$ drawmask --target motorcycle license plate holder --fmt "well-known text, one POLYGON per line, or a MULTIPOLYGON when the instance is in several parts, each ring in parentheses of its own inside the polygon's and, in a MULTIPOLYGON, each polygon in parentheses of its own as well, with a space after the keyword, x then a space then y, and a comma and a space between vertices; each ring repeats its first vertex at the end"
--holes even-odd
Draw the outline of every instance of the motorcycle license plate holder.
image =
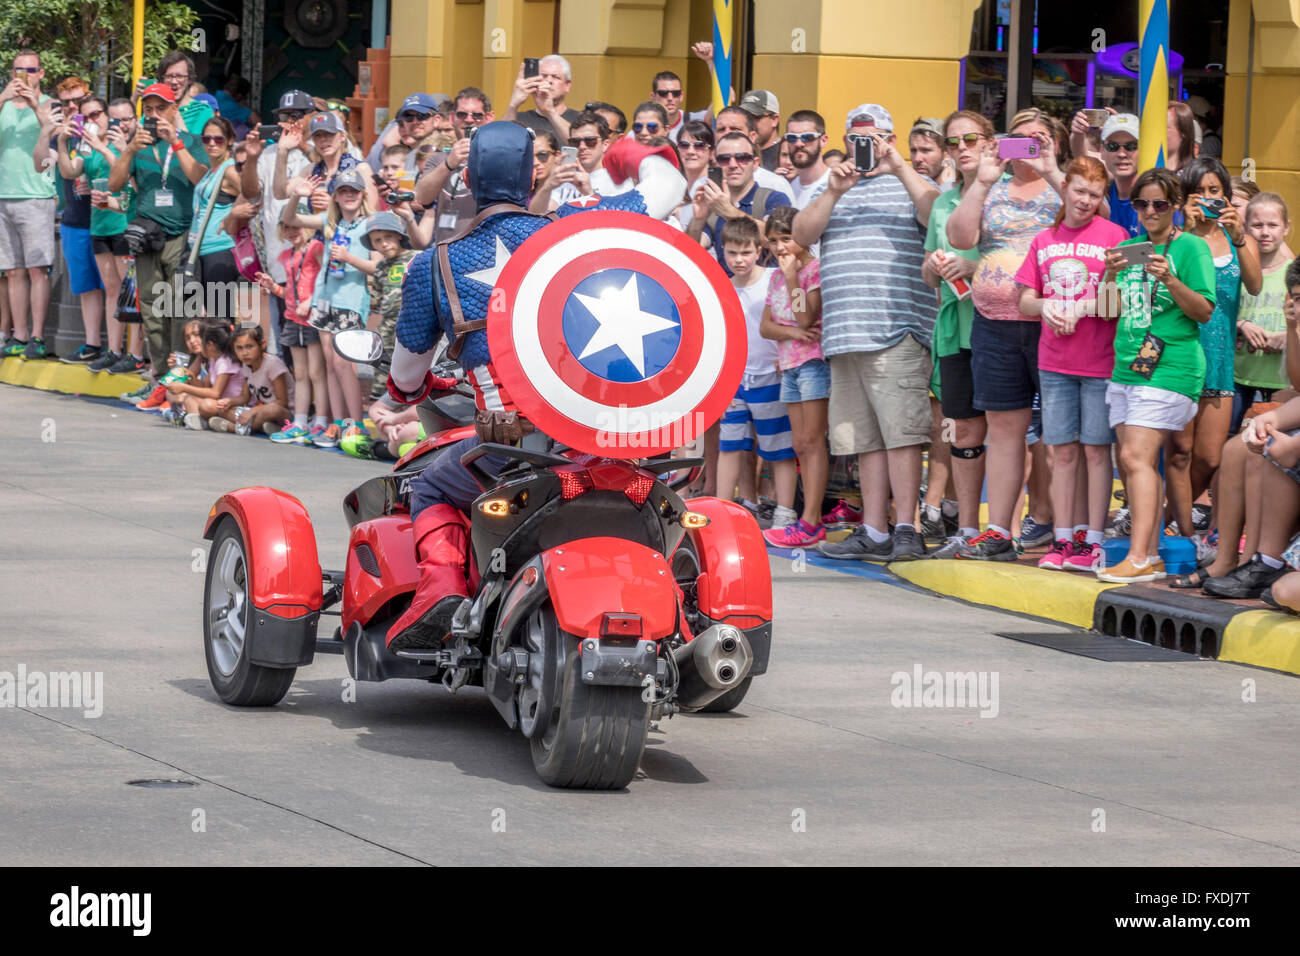
POLYGON ((657 672, 658 644, 652 640, 639 640, 628 638, 584 639, 580 645, 581 666, 580 671, 584 683, 593 685, 614 686, 646 686, 647 680, 653 685, 657 672))

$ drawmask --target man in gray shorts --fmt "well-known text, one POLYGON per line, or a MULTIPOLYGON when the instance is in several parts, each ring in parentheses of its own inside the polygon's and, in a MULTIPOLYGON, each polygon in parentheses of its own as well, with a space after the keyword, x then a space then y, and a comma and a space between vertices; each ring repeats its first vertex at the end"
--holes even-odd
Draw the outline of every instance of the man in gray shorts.
POLYGON ((831 171, 826 190, 793 219, 794 241, 807 248, 821 240, 822 348, 830 364, 829 435, 832 455, 858 455, 864 522, 844 541, 819 545, 825 556, 843 559, 891 561, 926 557, 923 541, 912 523, 921 480, 922 449, 930 439, 929 385, 932 371, 930 344, 937 312, 936 297, 920 278, 925 228, 938 189, 896 151, 892 116, 878 104, 863 104, 849 113, 846 138, 847 159, 831 171), (855 172, 854 136, 869 136, 877 163, 870 172, 855 172), (894 533, 888 531, 888 508, 891 492, 897 514, 894 533))
POLYGON ((0 271, 6 272, 10 306, 13 315, 14 337, 3 349, 4 356, 26 355, 33 358, 44 356, 43 329, 50 299, 49 269, 55 261, 55 195, 52 166, 43 173, 37 170, 33 158, 41 126, 37 108, 51 98, 42 94, 39 87, 44 74, 37 52, 25 49, 16 56, 8 80, 0 94, 0 271))

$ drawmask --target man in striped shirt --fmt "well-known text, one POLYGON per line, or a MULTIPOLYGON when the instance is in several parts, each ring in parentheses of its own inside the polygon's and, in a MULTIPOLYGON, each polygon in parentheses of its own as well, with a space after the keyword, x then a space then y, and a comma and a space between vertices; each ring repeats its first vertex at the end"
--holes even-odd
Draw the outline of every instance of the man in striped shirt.
POLYGON ((922 447, 929 442, 931 425, 928 390, 931 375, 930 342, 937 310, 934 292, 921 280, 925 226, 938 189, 896 151, 892 117, 882 106, 866 103, 850 112, 846 126, 847 160, 831 170, 826 190, 794 218, 794 240, 807 248, 821 241, 822 347, 832 370, 829 423, 831 454, 858 456, 864 523, 842 542, 821 544, 822 552, 832 558, 887 561, 925 557, 924 545, 912 522, 921 480, 922 447), (855 170, 854 142, 869 136, 876 158, 876 168, 862 174, 855 170), (892 489, 897 521, 892 536, 888 529, 888 507, 892 489))

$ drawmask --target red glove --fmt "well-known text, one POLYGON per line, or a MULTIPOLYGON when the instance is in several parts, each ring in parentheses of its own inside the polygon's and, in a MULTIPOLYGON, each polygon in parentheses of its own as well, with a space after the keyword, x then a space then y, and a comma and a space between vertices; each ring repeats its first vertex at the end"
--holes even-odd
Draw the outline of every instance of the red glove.
POLYGON ((676 154, 670 145, 648 146, 637 142, 631 138, 626 137, 617 141, 605 151, 602 161, 603 166, 616 184, 637 176, 640 164, 647 156, 656 155, 661 156, 667 160, 676 168, 681 168, 676 154))
POLYGON ((399 390, 390 375, 387 380, 387 392, 393 400, 405 405, 417 404, 425 399, 433 391, 448 391, 457 384, 457 379, 436 377, 428 370, 418 392, 411 396, 407 395, 399 390))

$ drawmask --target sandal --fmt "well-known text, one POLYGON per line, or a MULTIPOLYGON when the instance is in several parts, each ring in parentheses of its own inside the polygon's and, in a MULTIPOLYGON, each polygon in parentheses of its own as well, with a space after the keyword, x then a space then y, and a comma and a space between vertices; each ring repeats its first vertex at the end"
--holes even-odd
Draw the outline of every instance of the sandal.
POLYGON ((1191 573, 1170 578, 1167 582, 1171 588, 1182 589, 1200 589, 1211 576, 1201 567, 1191 573))

